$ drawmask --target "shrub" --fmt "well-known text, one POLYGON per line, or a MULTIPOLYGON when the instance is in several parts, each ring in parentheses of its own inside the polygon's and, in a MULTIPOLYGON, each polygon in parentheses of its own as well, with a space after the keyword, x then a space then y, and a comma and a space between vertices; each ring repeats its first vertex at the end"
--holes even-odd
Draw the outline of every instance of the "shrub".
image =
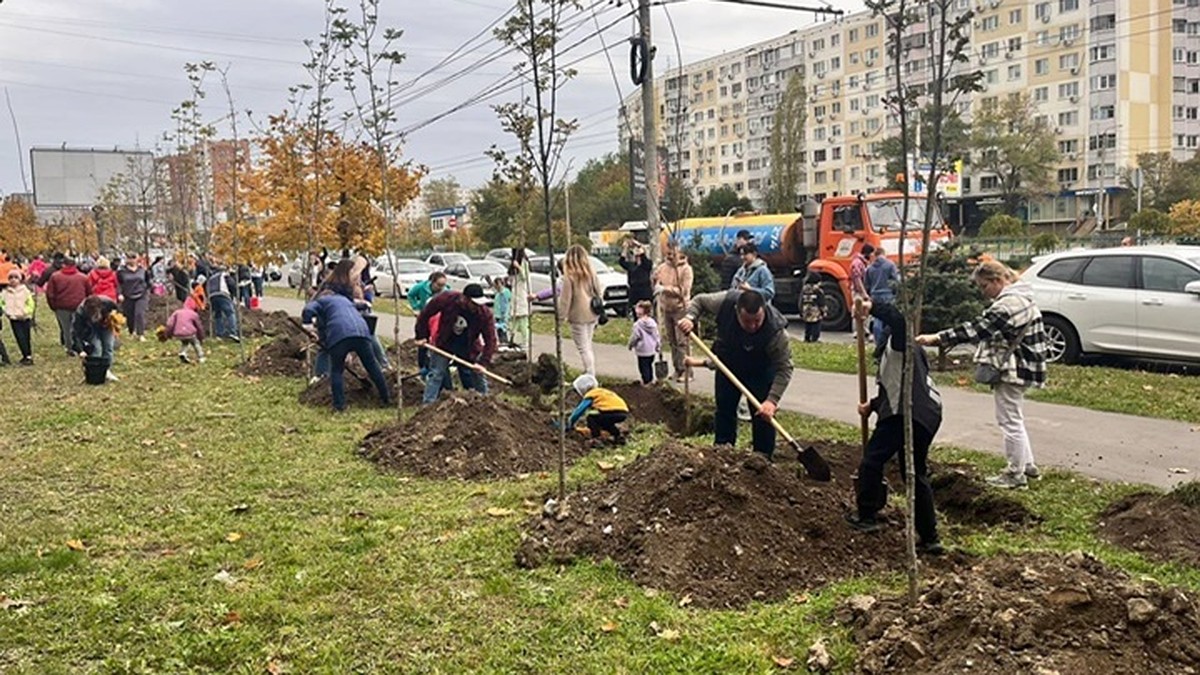
POLYGON ((1061 239, 1054 233, 1045 232, 1034 237, 1031 243, 1031 249, 1036 254, 1040 254, 1056 250, 1061 244, 1061 239))
POLYGON ((980 237, 1019 237, 1026 234, 1026 227, 1024 222, 1017 218, 1007 214, 998 213, 990 216, 985 220, 980 229, 980 237))
POLYGON ((1188 507, 1200 509, 1200 481, 1190 481, 1179 485, 1174 488, 1170 494, 1176 501, 1188 507))
POLYGON ((1171 220, 1168 215, 1158 210, 1151 208, 1147 208, 1133 215, 1128 222, 1128 229, 1134 231, 1139 231, 1150 234, 1164 234, 1170 231, 1171 227, 1171 220))

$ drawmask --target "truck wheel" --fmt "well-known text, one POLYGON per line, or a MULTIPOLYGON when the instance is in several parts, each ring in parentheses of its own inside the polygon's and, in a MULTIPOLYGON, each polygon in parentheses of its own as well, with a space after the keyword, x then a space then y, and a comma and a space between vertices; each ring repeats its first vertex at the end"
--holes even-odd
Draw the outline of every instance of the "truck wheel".
POLYGON ((851 317, 843 297, 841 285, 835 280, 826 278, 820 283, 825 295, 826 317, 822 324, 823 330, 838 331, 844 331, 849 329, 851 322, 851 317))

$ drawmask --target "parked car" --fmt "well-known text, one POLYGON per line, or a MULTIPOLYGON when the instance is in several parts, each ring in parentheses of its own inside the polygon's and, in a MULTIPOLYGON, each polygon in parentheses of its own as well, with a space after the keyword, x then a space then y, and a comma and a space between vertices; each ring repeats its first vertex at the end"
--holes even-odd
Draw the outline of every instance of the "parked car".
MULTIPOLYGON (((485 255, 483 259, 496 260, 506 265, 510 263, 512 258, 512 248, 497 248, 488 251, 485 255)), ((525 250, 527 259, 536 256, 536 252, 527 248, 525 250)))
POLYGON ((443 270, 447 277, 447 289, 462 292, 468 284, 477 283, 483 286, 486 298, 489 305, 494 292, 491 283, 492 279, 507 277, 507 265, 493 260, 468 260, 464 262, 454 262, 450 264, 443 270))
POLYGON ((443 269, 453 262, 465 262, 470 260, 469 256, 463 253, 451 252, 434 252, 427 257, 424 262, 428 263, 438 269, 443 269))
MULTIPOLYGON (((593 270, 596 274, 605 307, 620 316, 625 316, 628 312, 627 302, 628 296, 627 276, 622 272, 615 271, 596 256, 589 256, 593 270)), ((544 255, 530 258, 530 282, 531 292, 535 294, 551 288, 550 273, 550 258, 544 255)), ((550 299, 538 303, 548 305, 554 301, 550 299)), ((563 254, 556 254, 555 260, 561 258, 563 254)))
POLYGON ((397 294, 402 298, 406 298, 410 288, 416 284, 427 279, 436 268, 432 265, 418 259, 395 259, 390 262, 385 254, 373 260, 372 273, 375 278, 375 292, 380 297, 392 297, 397 294), (393 279, 392 266, 394 262, 397 279, 393 279))
POLYGON ((1021 277, 1033 286, 1036 300, 1042 312, 1050 345, 1049 360, 1075 364, 1084 354, 1109 354, 1168 361, 1200 361, 1200 246, 1141 246, 1069 251, 1037 258, 1021 277))

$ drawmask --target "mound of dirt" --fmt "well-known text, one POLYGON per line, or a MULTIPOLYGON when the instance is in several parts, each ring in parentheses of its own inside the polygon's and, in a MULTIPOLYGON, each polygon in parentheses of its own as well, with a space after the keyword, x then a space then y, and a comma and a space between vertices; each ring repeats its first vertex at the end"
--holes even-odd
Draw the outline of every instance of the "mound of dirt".
POLYGON ((1098 533, 1113 544, 1133 550, 1160 561, 1179 562, 1200 567, 1200 508, 1187 505, 1176 493, 1160 494, 1146 492, 1131 495, 1114 502, 1100 514, 1098 533))
MULTIPOLYGON (((270 312, 246 309, 237 304, 242 335, 245 338, 278 337, 284 336, 303 337, 306 333, 301 327, 300 320, 281 310, 270 312)), ((147 312, 147 327, 154 327, 165 325, 171 314, 183 305, 173 296, 151 296, 147 312)), ((207 332, 211 324, 209 309, 199 312, 202 324, 207 332)))
POLYGON ((980 526, 992 526, 1008 524, 1021 525, 1039 522, 1039 518, 1023 504, 995 489, 990 489, 976 474, 961 467, 935 467, 932 472, 931 483, 933 487, 936 507, 949 518, 961 524, 980 526))
POLYGON ((664 424, 673 434, 689 436, 712 432, 715 410, 707 400, 700 397, 693 397, 689 424, 686 398, 682 391, 664 383, 645 386, 638 383, 625 383, 611 386, 610 389, 622 397, 628 403, 633 419, 652 424, 664 424))
POLYGON ((309 373, 307 354, 308 340, 284 335, 258 348, 247 362, 238 366, 238 372, 244 375, 261 376, 307 377, 309 373))
POLYGON ((565 563, 579 557, 612 560, 641 585, 671 591, 703 607, 741 607, 753 601, 770 601, 835 581, 887 569, 901 570, 904 548, 902 527, 889 528, 870 535, 852 531, 842 519, 851 506, 845 484, 818 483, 799 478, 795 466, 774 465, 761 456, 726 448, 694 447, 670 440, 647 455, 611 474, 604 482, 583 486, 553 513, 530 520, 515 561, 527 568, 549 563, 565 563))
MULTIPOLYGON (((473 392, 455 392, 420 410, 406 422, 388 425, 372 431, 362 441, 360 454, 386 468, 409 474, 435 478, 491 479, 549 470, 557 466, 559 432, 550 426, 551 417, 518 407, 492 396, 483 396, 473 392)), ((586 445, 568 435, 567 458, 571 461, 587 453, 586 445)))
MULTIPOLYGON (((344 383, 347 406, 365 408, 384 408, 366 372, 357 364, 349 364, 345 369, 344 383)), ((330 380, 326 377, 308 385, 299 395, 299 401, 307 405, 324 408, 332 408, 332 392, 330 380)), ((404 403, 407 407, 420 404, 425 386, 415 376, 406 378, 403 382, 404 403)), ((396 374, 394 370, 384 369, 384 375, 388 385, 391 403, 388 407, 394 405, 396 393, 396 374)))
POLYGON ((855 669, 862 673, 981 674, 1042 673, 1113 673, 1146 674, 1195 673, 1200 667, 1200 610, 1194 597, 1178 589, 1147 586, 1081 552, 1065 555, 994 556, 965 569, 935 575, 926 583, 916 609, 903 598, 854 597, 834 612, 838 622, 851 625, 855 641, 862 647, 855 669))

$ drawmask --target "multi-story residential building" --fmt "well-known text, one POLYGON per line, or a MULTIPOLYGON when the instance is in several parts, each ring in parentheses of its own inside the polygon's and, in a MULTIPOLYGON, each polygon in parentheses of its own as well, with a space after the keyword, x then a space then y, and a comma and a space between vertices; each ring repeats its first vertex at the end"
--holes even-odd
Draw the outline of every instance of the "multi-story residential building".
MULTIPOLYGON (((964 118, 1009 96, 1027 93, 1036 105, 1036 114, 1053 130, 1061 157, 1053 173, 1053 190, 1028 202, 1023 215, 1035 224, 1063 228, 1121 220, 1111 195, 1125 189, 1140 152, 1169 152, 1181 160, 1194 155, 1200 147, 1200 0, 958 0, 956 12, 973 11, 968 63, 960 67, 980 70, 984 89, 955 102, 964 118)), ((696 198, 725 185, 761 204, 769 185, 769 144, 774 110, 790 77, 804 77, 807 97, 805 172, 800 192, 814 198, 894 187, 880 152, 880 141, 898 134, 898 121, 885 102, 897 79, 888 55, 885 20, 861 11, 837 21, 824 22, 667 72, 655 81, 661 143, 670 149, 672 175, 685 181, 696 198)), ((932 75, 936 26, 927 19, 908 30, 901 77, 920 91, 932 75)), ((982 218, 982 208, 999 200, 999 178, 966 166, 962 200, 948 214, 952 222, 978 223, 982 218)), ((641 136, 640 91, 624 101, 633 134, 641 136)), ((630 135, 623 123, 620 132, 623 142, 630 135)))

